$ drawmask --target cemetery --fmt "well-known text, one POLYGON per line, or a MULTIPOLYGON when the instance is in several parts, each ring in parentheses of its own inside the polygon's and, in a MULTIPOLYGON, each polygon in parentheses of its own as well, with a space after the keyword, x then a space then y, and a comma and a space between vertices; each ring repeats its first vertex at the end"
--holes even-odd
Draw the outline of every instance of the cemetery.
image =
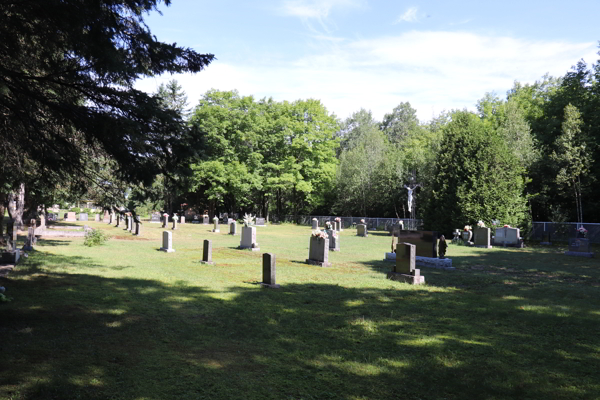
MULTIPOLYGON (((94 386, 59 383, 58 371, 104 382, 102 394, 117 393, 117 380, 128 383, 123 393, 160 393, 158 381, 171 377, 193 388, 196 375, 215 379, 217 397, 227 397, 227 375, 237 371, 253 398, 262 382, 261 371, 268 370, 274 379, 299 379, 314 368, 326 375, 313 386, 320 391, 329 390, 344 398, 360 393, 378 398, 391 398, 398 375, 443 382, 449 398, 480 397, 497 390, 508 398, 516 394, 519 381, 531 382, 527 390, 532 399, 563 391, 566 385, 575 385, 582 391, 594 391, 596 381, 588 372, 598 363, 588 346, 598 346, 595 300, 600 286, 600 265, 596 258, 564 256, 569 245, 547 247, 534 245, 523 248, 496 246, 489 248, 444 243, 445 256, 452 259, 453 271, 416 265, 417 246, 442 251, 433 245, 432 232, 406 232, 395 239, 403 251, 394 264, 381 260, 381 254, 391 248, 388 232, 371 231, 367 238, 357 236, 356 229, 322 231, 324 238, 314 238, 305 226, 292 224, 273 225, 257 233, 261 251, 239 252, 240 239, 226 231, 214 233, 196 224, 180 225, 177 230, 146 223, 143 236, 100 222, 58 222, 82 229, 84 224, 114 237, 100 247, 85 248, 80 237, 39 236, 33 248, 9 273, 11 302, 1 303, 8 330, 3 337, 14 345, 4 349, 3 358, 11 363, 13 373, 45 378, 53 390, 89 392, 94 386), (160 369, 160 380, 149 367, 159 358, 164 365, 183 364, 194 353, 195 365, 182 370, 160 369), (328 236, 334 233, 344 241, 343 251, 329 252, 328 236), (36 361, 50 349, 58 356, 36 361), (289 343, 289 339, 302 341, 302 349, 289 343), (36 331, 35 340, 19 331, 36 331), (29 350, 25 355, 18 350, 26 342, 29 350), (578 345, 560 346, 569 343, 574 334, 578 345), (101 355, 92 357, 93 349, 102 349, 101 355), (71 333, 59 336, 58 327, 71 333), (69 352, 70 347, 81 349, 78 353, 69 352), (550 295, 560 290, 560 299, 550 295)), ((27 391, 39 385, 38 378, 24 378, 16 390, 27 391)), ((408 397, 431 390, 419 385, 403 390, 408 397)), ((19 250, 28 238, 19 233, 19 250)), ((244 229, 257 231, 253 226, 242 226, 242 239, 244 229)))

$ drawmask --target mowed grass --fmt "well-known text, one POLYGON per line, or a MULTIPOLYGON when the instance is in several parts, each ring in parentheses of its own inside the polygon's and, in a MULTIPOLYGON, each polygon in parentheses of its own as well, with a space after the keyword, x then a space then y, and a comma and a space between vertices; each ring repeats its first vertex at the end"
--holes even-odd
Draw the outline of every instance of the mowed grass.
POLYGON ((362 239, 351 228, 341 234, 341 252, 330 252, 330 269, 304 264, 308 254, 310 227, 283 224, 256 229, 261 252, 237 250, 241 237, 228 235, 224 224, 219 234, 210 232, 212 225, 181 225, 173 234, 174 253, 160 252, 162 227, 145 222, 141 239, 105 223, 88 223, 115 236, 102 247, 83 247, 83 239, 42 239, 35 250, 1 283, 13 301, 0 304, 0 399, 502 399, 600 399, 600 260, 564 256, 564 248, 478 249, 450 245, 448 253, 457 271, 422 269, 427 285, 417 287, 384 279, 392 265, 382 261, 392 238, 377 231, 362 239), (260 288, 262 273, 261 255, 265 252, 276 254, 278 290, 260 288), (203 239, 212 239, 214 265, 201 265, 203 239))

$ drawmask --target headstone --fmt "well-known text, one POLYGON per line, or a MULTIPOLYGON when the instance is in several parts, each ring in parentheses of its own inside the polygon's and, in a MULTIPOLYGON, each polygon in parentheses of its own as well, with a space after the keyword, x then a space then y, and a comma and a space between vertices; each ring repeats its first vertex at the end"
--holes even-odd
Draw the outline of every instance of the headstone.
POLYGON ((88 221, 88 214, 86 213, 80 213, 79 216, 79 221, 88 221))
POLYGON ((109 217, 109 221, 108 224, 112 224, 114 219, 114 213, 110 213, 109 217))
POLYGON ((66 215, 65 221, 72 222, 76 221, 76 213, 74 212, 68 212, 66 215))
POLYGON ((180 222, 181 224, 185 224, 186 220, 186 217, 185 216, 181 216, 180 218, 180 222))
POLYGON ((256 218, 255 223, 256 226, 262 226, 262 227, 266 226, 265 223, 265 218, 256 218))
POLYGON ((124 218, 125 222, 125 226, 124 230, 129 230, 129 226, 130 222, 128 216, 125 215, 124 218))
POLYGON ((437 258, 437 247, 438 233, 435 231, 424 231, 402 230, 398 232, 398 243, 408 243, 416 245, 416 256, 437 258))
POLYGON ((465 244, 469 245, 473 245, 472 239, 473 237, 473 232, 470 230, 463 230, 462 235, 462 239, 465 244))
POLYGON ((46 224, 46 219, 44 213, 41 213, 40 216, 40 226, 43 230, 45 228, 46 224))
POLYGON ((160 223, 161 221, 161 217, 160 213, 152 213, 151 216, 150 223, 160 223))
POLYGON ((168 253, 176 251, 172 248, 172 232, 168 231, 163 231, 163 244, 160 250, 168 253))
POLYGON ((313 218, 312 221, 312 230, 316 230, 319 229, 318 222, 319 221, 315 218, 313 218))
POLYGON ((542 237, 542 241, 539 243, 542 245, 551 245, 551 239, 550 232, 548 231, 544 231, 542 237))
POLYGON ((116 223, 115 227, 120 227, 121 217, 120 213, 119 215, 118 213, 116 216, 116 223))
POLYGON ((178 225, 177 218, 173 218, 172 225, 172 230, 177 230, 178 228, 177 223, 178 225))
POLYGON ((339 235, 335 230, 331 229, 330 230, 326 230, 327 235, 328 233, 329 246, 329 250, 332 251, 340 251, 340 248, 339 235))
POLYGON ((420 270, 415 268, 416 258, 416 245, 409 243, 398 243, 396 250, 396 262, 394 271, 388 273, 386 278, 393 280, 404 282, 411 284, 417 285, 425 283, 424 277, 420 275, 420 270))
POLYGON ((100 220, 100 214, 95 214, 94 216, 94 220, 95 222, 99 222, 100 220))
POLYGON ((134 231, 135 233, 134 227, 134 223, 133 216, 129 215, 131 216, 128 216, 129 223, 128 227, 128 231, 133 233, 134 231))
POLYGON ((486 227, 476 227, 474 231, 474 239, 475 247, 486 248, 492 248, 491 243, 491 229, 486 227))
POLYGON ((230 230, 229 234, 232 235, 236 235, 237 233, 237 224, 235 220, 230 220, 231 222, 229 224, 230 230))
POLYGON ((208 225, 209 223, 209 216, 205 214, 205 215, 202 216, 203 220, 203 224, 204 224, 208 225))
POLYGON ((317 237, 311 235, 310 240, 309 257, 310 258, 306 259, 306 263, 323 267, 328 267, 331 265, 328 261, 329 244, 329 240, 326 238, 317 237))
POLYGON ((260 249, 256 240, 256 227, 251 226, 245 227, 242 227, 242 232, 240 245, 239 249, 249 249, 253 251, 259 251, 260 249))
POLYGON ((105 210, 103 216, 103 223, 108 223, 110 219, 110 214, 109 212, 105 210))
POLYGON ((201 262, 204 264, 215 264, 212 260, 212 241, 208 240, 204 240, 203 245, 203 258, 201 262))
POLYGON ((24 247, 23 245, 23 250, 26 251, 32 251, 34 250, 33 246, 35 241, 35 227, 30 226, 28 229, 28 233, 26 241, 24 247))
POLYGON ((366 237, 368 236, 367 225, 365 224, 357 224, 357 236, 366 237))
POLYGON ((567 255, 574 256, 587 257, 592 258, 596 255, 590 251, 589 239, 585 238, 569 238, 569 250, 564 253, 567 255))
POLYGON ((166 228, 168 223, 168 217, 169 217, 167 213, 164 213, 162 216, 162 228, 166 228))
POLYGON ((135 225, 135 235, 137 236, 141 236, 141 232, 142 226, 141 222, 136 222, 135 225))
POLYGON ((268 253, 264 253, 262 261, 263 263, 263 281, 261 284, 262 287, 275 288, 280 288, 280 285, 276 284, 276 259, 274 254, 268 253))
POLYGON ((215 216, 213 219, 214 227, 212 231, 213 232, 217 233, 220 232, 219 225, 219 221, 218 217, 215 216))
POLYGON ((499 245, 511 247, 522 247, 522 242, 520 236, 520 230, 517 228, 505 227, 497 228, 496 231, 494 241, 494 245, 499 245))
POLYGON ((11 251, 15 251, 16 249, 18 238, 18 229, 12 221, 7 226, 7 232, 9 236, 10 240, 10 243, 11 251), (10 231, 9 229, 10 226, 10 231))

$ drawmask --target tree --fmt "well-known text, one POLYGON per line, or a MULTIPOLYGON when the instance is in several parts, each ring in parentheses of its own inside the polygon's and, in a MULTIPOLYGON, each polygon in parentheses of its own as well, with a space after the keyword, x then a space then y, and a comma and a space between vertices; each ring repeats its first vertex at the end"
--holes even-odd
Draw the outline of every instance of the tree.
POLYGON ((391 143, 399 143, 407 136, 418 127, 419 123, 418 119, 416 115, 416 110, 412 108, 409 102, 402 102, 394 108, 391 114, 385 114, 383 121, 381 124, 381 129, 386 133, 391 143))
POLYGON ((28 0, 1 3, 0 48, 0 112, 3 116, 3 123, 0 127, 0 184, 17 187, 31 170, 55 172, 47 176, 63 179, 81 174, 93 174, 86 166, 86 148, 97 148, 116 161, 115 175, 125 181, 150 183, 155 175, 169 165, 168 160, 177 156, 180 145, 168 145, 186 128, 176 113, 163 107, 159 99, 132 88, 136 79, 168 72, 199 72, 211 62, 214 56, 158 41, 144 23, 143 14, 156 9, 159 0, 100 0, 92 2, 69 0, 28 0))
POLYGON ((452 114, 452 121, 443 128, 444 134, 435 165, 434 179, 431 183, 430 191, 424 214, 426 228, 438 231, 448 235, 456 228, 482 220, 488 224, 495 219, 513 225, 519 225, 526 220, 526 202, 523 195, 524 183, 522 167, 514 155, 506 145, 503 139, 487 126, 474 114, 464 111, 457 111, 452 114))
POLYGON ((581 119, 581 114, 575 106, 570 104, 565 107, 564 114, 564 121, 562 124, 562 133, 556 140, 555 146, 556 150, 552 152, 550 159, 556 163, 558 171, 556 177, 556 182, 559 187, 569 187, 573 189, 577 212, 578 222, 583 222, 581 183, 581 176, 587 173, 590 164, 592 160, 587 148, 586 139, 582 134, 581 127, 583 123, 581 119))

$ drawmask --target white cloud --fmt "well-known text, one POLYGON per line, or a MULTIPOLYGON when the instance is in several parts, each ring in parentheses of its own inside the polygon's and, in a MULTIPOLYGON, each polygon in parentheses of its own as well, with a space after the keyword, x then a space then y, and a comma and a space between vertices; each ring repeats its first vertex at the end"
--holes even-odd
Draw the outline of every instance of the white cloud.
POLYGON ((329 111, 335 112, 338 117, 345 118, 362 107, 373 111, 374 117, 380 119, 402 101, 409 101, 416 110, 420 119, 427 120, 444 109, 466 108, 473 109, 476 102, 487 92, 495 91, 501 96, 512 87, 514 80, 533 83, 547 72, 555 76, 561 76, 582 57, 589 62, 597 60, 595 42, 581 43, 558 41, 530 41, 507 37, 493 37, 461 32, 412 31, 401 35, 361 40, 344 40, 332 52, 330 46, 324 46, 320 51, 308 56, 282 62, 258 62, 234 65, 225 59, 216 61, 204 71, 196 75, 165 76, 160 78, 143 80, 136 87, 153 93, 161 82, 176 78, 187 93, 191 104, 195 105, 202 94, 211 88, 223 90, 238 89, 241 95, 253 95, 257 98, 272 97, 276 100, 320 99, 329 111))
POLYGON ((406 12, 397 18, 396 23, 405 22, 416 22, 418 21, 418 17, 417 12, 418 14, 418 8, 416 7, 411 7, 404 11, 406 12))

